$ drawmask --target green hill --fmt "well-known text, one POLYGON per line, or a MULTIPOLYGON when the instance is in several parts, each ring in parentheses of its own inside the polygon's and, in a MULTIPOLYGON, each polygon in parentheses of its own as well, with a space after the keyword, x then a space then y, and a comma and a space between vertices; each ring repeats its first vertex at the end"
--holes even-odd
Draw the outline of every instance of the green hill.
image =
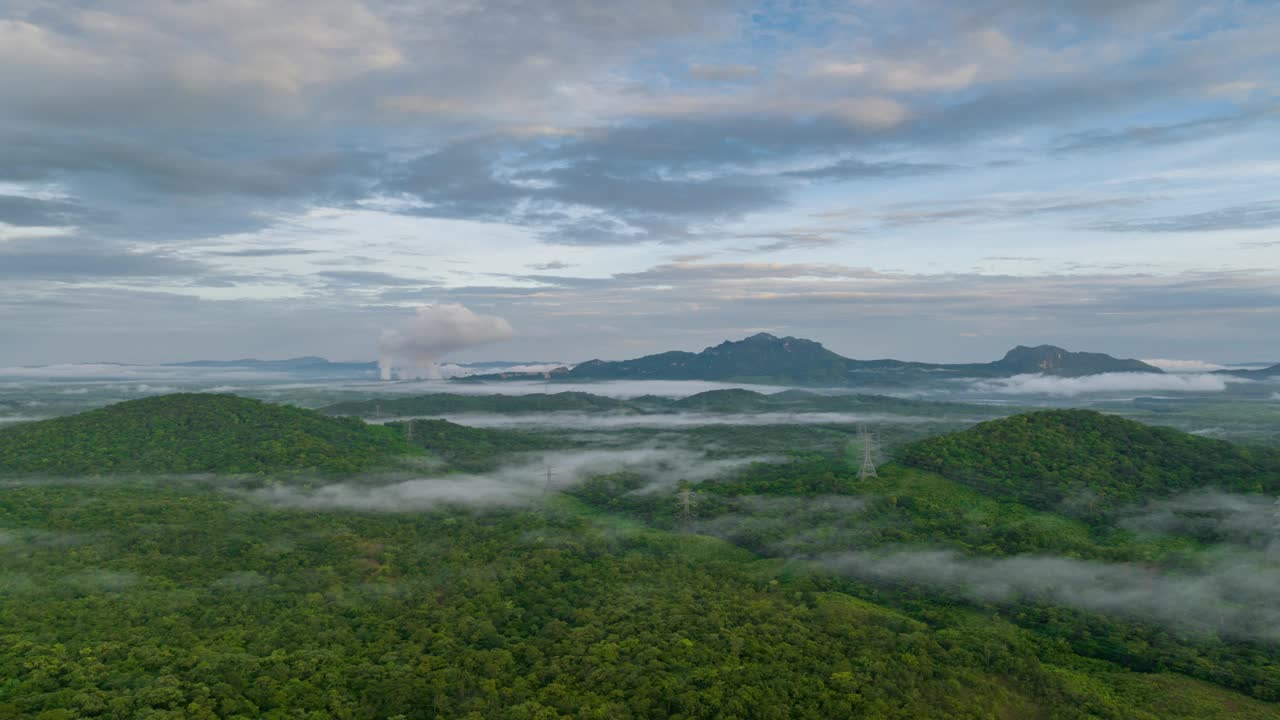
POLYGON ((375 465, 407 449, 393 429, 368 426, 355 418, 334 418, 296 407, 271 404, 232 395, 208 394, 174 394, 124 402, 80 414, 0 429, 0 474, 97 475, 129 473, 269 473, 312 469, 333 472, 352 472, 375 465))
POLYGON ((1280 451, 1246 447, 1086 410, 1055 410, 1030 413, 981 423, 966 431, 922 440, 900 449, 897 460, 905 464, 933 471, 996 495, 1039 507, 1056 507, 1069 498, 1096 506, 1099 501, 1130 501, 1202 486, 1249 492, 1280 490, 1280 451))

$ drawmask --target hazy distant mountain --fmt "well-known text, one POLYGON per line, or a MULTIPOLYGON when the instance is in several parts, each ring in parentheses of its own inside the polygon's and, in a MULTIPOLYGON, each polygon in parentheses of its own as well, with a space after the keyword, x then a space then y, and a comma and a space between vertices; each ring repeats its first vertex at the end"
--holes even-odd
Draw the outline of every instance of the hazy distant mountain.
POLYGON ((176 367, 218 368, 228 367, 249 368, 284 372, 305 373, 375 374, 379 371, 377 362, 334 362, 321 357, 306 356, 280 360, 262 360, 250 358, 230 360, 200 360, 168 364, 165 366, 176 367))
MULTIPOLYGON (((1160 369, 1137 360, 1115 358, 1105 354, 1073 352, 1047 345, 1032 348, 1020 346, 1010 351, 1002 359, 989 363, 959 364, 939 364, 902 361, 893 359, 859 360, 844 357, 811 340, 760 333, 738 341, 727 341, 699 352, 671 351, 624 361, 589 360, 572 368, 550 373, 553 379, 563 381, 632 379, 667 380, 701 380, 819 385, 872 384, 895 385, 935 377, 1005 377, 1028 373, 1074 376, 1111 372, 1138 372, 1163 373, 1160 369)), ((533 374, 474 375, 473 380, 529 378, 533 374)))
MULTIPOLYGON (((263 360, 252 358, 225 360, 200 360, 167 364, 166 367, 213 368, 241 368, 310 376, 314 378, 380 378, 379 364, 375 361, 336 362, 317 356, 305 356, 280 360, 263 360)), ((472 363, 446 363, 446 365, 465 369, 470 372, 490 372, 511 368, 525 368, 556 364, 542 361, 487 361, 472 363)))
POLYGON ((1280 378, 1280 363, 1270 367, 1259 369, 1231 369, 1215 371, 1214 374, 1229 375, 1249 379, 1259 379, 1280 378))
POLYGON ((685 379, 786 380, 810 382, 841 382, 847 377, 849 360, 831 351, 814 341, 789 337, 780 338, 763 333, 736 342, 727 341, 697 353, 672 351, 630 360, 613 362, 593 360, 578 365, 560 376, 571 379, 685 379))
POLYGON ((1069 376, 1077 376, 1111 372, 1138 372, 1163 373, 1159 368, 1135 359, 1119 359, 1103 353, 1071 352, 1049 344, 1035 347, 1018 346, 1011 350, 1000 360, 990 364, 993 368, 1011 374, 1038 373, 1069 376))

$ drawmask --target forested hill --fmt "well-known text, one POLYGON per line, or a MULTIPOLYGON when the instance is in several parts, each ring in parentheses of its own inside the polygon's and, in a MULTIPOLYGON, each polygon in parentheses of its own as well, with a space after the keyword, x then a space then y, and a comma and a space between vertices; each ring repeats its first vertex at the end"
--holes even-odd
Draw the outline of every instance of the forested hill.
POLYGON ((394 429, 369 426, 354 418, 335 418, 295 407, 271 404, 232 395, 185 393, 129 401, 75 415, 0 429, 0 475, 31 474, 66 475, 98 475, 128 473, 271 473, 312 469, 330 472, 352 472, 376 465, 407 449, 394 429))
POLYGON ((1086 410, 1054 410, 1024 414, 981 423, 966 431, 930 438, 899 449, 897 459, 904 464, 931 470, 999 496, 1042 508, 1057 507, 1066 499, 1133 500, 1201 487, 1251 492, 1280 490, 1280 451, 1247 447, 1086 410))

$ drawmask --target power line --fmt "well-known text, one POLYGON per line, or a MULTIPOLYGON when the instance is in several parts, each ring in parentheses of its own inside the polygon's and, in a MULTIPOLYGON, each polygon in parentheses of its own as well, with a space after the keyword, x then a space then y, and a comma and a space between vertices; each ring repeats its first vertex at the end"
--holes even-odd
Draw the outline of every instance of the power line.
POLYGON ((696 509, 696 504, 693 491, 688 488, 683 488, 678 492, 677 497, 678 501, 676 514, 680 522, 687 525, 692 521, 697 518, 696 509))
POLYGON ((862 461, 859 473, 859 480, 865 480, 871 478, 878 478, 876 466, 876 459, 878 452, 878 443, 876 434, 865 426, 860 425, 858 429, 858 437, 862 445, 862 461))

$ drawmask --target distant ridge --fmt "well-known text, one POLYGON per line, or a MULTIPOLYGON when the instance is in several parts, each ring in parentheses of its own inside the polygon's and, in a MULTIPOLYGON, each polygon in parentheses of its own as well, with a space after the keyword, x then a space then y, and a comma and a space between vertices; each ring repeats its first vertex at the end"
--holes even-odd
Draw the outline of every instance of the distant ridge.
POLYGON ((1250 370, 1248 369, 1229 369, 1216 371, 1212 374, 1227 375, 1248 379, 1266 379, 1280 377, 1280 363, 1267 368, 1250 370))
MULTIPOLYGON (((1065 376, 1079 376, 1110 372, 1164 373, 1158 368, 1135 359, 1119 359, 1102 353, 1074 352, 1050 345, 1014 347, 1001 359, 990 363, 946 364, 911 362, 891 359, 859 360, 844 357, 811 340, 760 333, 737 341, 726 341, 698 352, 672 351, 621 361, 592 360, 547 374, 551 379, 563 381, 598 380, 699 380, 796 384, 801 385, 900 384, 931 377, 1003 377, 1031 373, 1065 376)), ((475 376, 470 380, 534 379, 544 377, 539 373, 505 373, 475 376)))
POLYGON ((1159 368, 1135 359, 1119 359, 1103 353, 1072 352, 1050 345, 1030 347, 1020 345, 1011 350, 1000 360, 989 365, 1015 374, 1036 373, 1071 376, 1089 375, 1104 372, 1138 372, 1163 373, 1159 368))

